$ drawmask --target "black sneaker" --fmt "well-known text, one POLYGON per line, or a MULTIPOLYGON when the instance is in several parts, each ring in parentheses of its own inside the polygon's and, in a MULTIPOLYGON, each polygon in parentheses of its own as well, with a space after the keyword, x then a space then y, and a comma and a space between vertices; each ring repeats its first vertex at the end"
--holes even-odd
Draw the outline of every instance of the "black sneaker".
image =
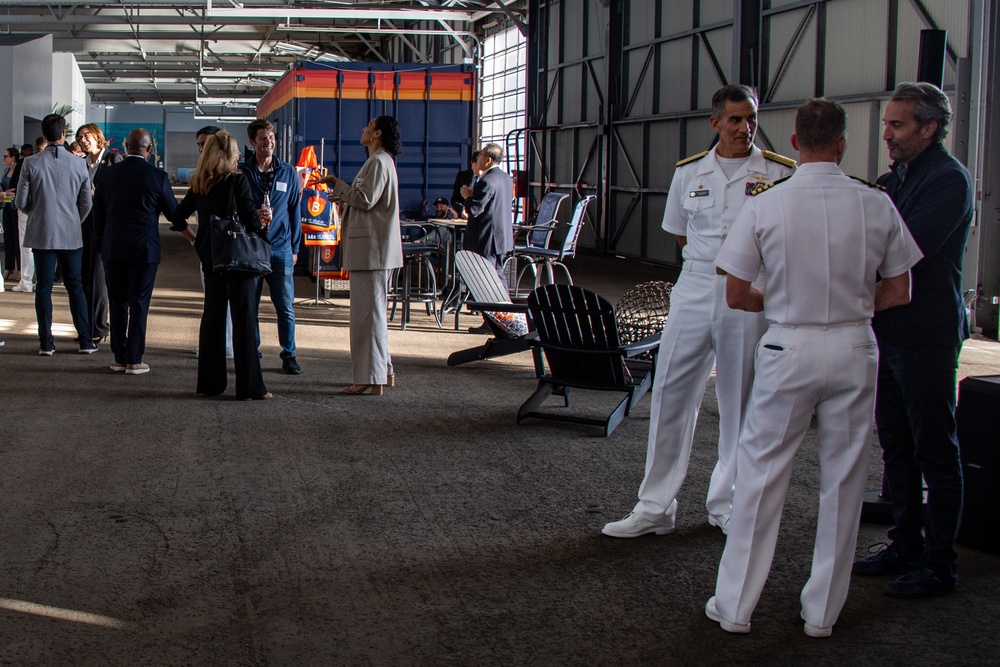
POLYGON ((301 374, 302 370, 297 362, 295 357, 290 357, 283 360, 282 367, 283 371, 288 374, 301 374))
POLYGON ((55 351, 54 344, 41 344, 39 351, 39 356, 52 356, 55 351))
POLYGON ((886 545, 881 542, 878 546, 884 547, 872 555, 854 562, 852 568, 852 574, 866 576, 878 576, 888 574, 900 574, 912 570, 918 563, 920 554, 902 553, 894 544, 886 545))
POLYGON ((79 354, 90 354, 98 351, 98 346, 94 341, 87 339, 89 340, 80 340, 79 345, 79 354))
POLYGON ((903 576, 887 584, 884 589, 884 593, 888 596, 896 598, 918 598, 951 593, 955 591, 958 577, 952 574, 942 573, 928 567, 918 566, 903 576))

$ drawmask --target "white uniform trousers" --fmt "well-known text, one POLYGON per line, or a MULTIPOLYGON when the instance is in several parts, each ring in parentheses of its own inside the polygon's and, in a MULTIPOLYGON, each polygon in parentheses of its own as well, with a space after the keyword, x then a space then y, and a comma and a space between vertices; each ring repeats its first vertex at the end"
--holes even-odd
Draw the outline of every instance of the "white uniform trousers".
POLYGON ((790 478, 793 459, 815 412, 817 416, 820 471, 819 508, 811 574, 801 593, 802 616, 808 624, 825 629, 835 624, 846 598, 854 556, 871 442, 878 353, 872 328, 866 323, 831 327, 770 327, 761 340, 757 355, 754 384, 739 444, 734 504, 716 586, 716 609, 725 619, 742 624, 748 624, 766 580, 774 554, 784 498, 790 478))
POLYGON ((698 413, 713 366, 717 368, 715 386, 719 409, 718 461, 713 472, 706 504, 709 514, 722 515, 730 513, 736 467, 735 455, 743 413, 753 376, 753 355, 757 342, 767 326, 762 314, 733 310, 726 305, 725 277, 717 275, 711 263, 687 261, 671 294, 670 312, 661 338, 653 386, 645 476, 638 493, 639 501, 634 511, 653 520, 676 512, 675 499, 686 475, 698 413))
POLYGON ((18 210, 17 215, 20 246, 21 261, 20 280, 18 284, 21 288, 27 289, 31 289, 34 273, 34 260, 31 248, 27 248, 24 244, 24 240, 28 218, 27 213, 18 210))
POLYGON ((387 302, 388 270, 351 270, 350 275, 350 335, 353 384, 386 384, 388 374, 393 372, 387 338, 387 302))

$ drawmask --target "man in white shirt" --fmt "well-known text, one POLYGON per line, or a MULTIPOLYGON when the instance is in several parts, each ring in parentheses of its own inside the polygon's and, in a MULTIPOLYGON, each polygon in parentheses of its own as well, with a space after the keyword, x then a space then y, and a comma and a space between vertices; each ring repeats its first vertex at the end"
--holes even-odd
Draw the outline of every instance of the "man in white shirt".
POLYGON ((820 98, 805 103, 797 112, 792 144, 800 153, 800 166, 792 177, 753 196, 740 212, 715 262, 727 274, 726 296, 730 308, 764 313, 768 326, 757 351, 754 380, 737 451, 737 478, 728 538, 719 568, 716 593, 706 604, 706 614, 728 632, 745 633, 770 569, 794 455, 816 413, 820 467, 819 510, 811 576, 801 592, 801 615, 807 636, 828 637, 846 599, 854 553, 872 435, 878 351, 871 323, 873 312, 909 302, 909 270, 922 254, 883 189, 845 176, 838 166, 846 147, 847 115, 838 103, 820 98), (762 268, 767 276, 763 291, 751 284, 762 268))
POLYGON ((725 279, 715 272, 715 257, 739 210, 752 189, 790 175, 795 161, 753 146, 757 125, 757 93, 752 87, 728 84, 713 95, 711 125, 720 137, 713 149, 678 162, 668 194, 662 229, 677 235, 684 256, 683 270, 671 293, 670 314, 662 335, 653 385, 645 476, 638 493, 639 501, 626 518, 604 525, 603 534, 627 539, 649 533, 668 534, 674 530, 678 492, 686 474, 698 413, 712 369, 716 368, 715 388, 719 406, 718 462, 712 476, 706 503, 709 523, 726 532, 730 514, 735 474, 735 453, 742 417, 752 378, 754 348, 765 327, 762 315, 730 310, 725 303, 725 279))

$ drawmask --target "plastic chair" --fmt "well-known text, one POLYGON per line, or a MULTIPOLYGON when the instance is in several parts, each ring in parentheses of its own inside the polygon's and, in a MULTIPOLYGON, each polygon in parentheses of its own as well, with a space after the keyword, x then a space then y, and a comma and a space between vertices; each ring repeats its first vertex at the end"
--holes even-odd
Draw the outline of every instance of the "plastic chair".
MULTIPOLYGON (((554 271, 555 267, 560 267, 564 273, 568 284, 573 284, 571 275, 564 263, 564 260, 574 257, 587 208, 591 201, 595 200, 596 196, 590 195, 578 202, 574 210, 573 216, 566 227, 567 231, 560 245, 554 248, 525 248, 520 254, 528 259, 528 263, 516 280, 520 282, 523 272, 530 269, 534 278, 534 284, 536 288, 543 284, 555 284, 554 271)), ((557 224, 554 229, 558 229, 561 225, 557 224)))

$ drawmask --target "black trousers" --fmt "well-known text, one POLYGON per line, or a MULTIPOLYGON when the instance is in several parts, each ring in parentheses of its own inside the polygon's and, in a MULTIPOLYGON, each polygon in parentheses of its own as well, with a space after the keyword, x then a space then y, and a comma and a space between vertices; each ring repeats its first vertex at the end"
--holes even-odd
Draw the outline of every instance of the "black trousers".
POLYGON ((2 210, 2 224, 4 243, 4 253, 3 270, 8 271, 20 271, 20 249, 17 213, 13 203, 6 203, 2 210))
POLYGON ((244 277, 238 274, 217 274, 202 265, 205 287, 204 309, 200 327, 197 392, 201 394, 216 395, 224 392, 228 384, 226 353, 226 318, 227 306, 231 309, 233 328, 233 345, 236 381, 236 399, 257 398, 267 393, 262 374, 256 340, 258 328, 259 284, 261 279, 257 277, 244 277))
POLYGON ((142 362, 145 346, 146 326, 151 296, 153 290, 158 264, 104 260, 105 275, 109 300, 110 330, 110 346, 117 363, 138 364, 142 362))
POLYGON ((89 214, 82 224, 83 242, 82 275, 84 292, 87 304, 92 337, 96 339, 102 339, 110 333, 109 320, 109 307, 108 294, 104 266, 94 234, 92 214, 89 214))

